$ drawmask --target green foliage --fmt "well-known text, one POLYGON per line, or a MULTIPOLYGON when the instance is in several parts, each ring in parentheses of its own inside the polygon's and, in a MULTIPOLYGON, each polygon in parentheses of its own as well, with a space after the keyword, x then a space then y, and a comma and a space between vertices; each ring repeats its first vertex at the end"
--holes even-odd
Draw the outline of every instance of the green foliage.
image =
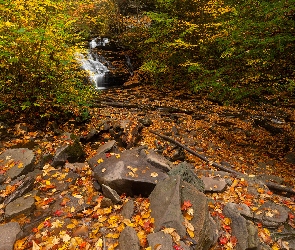
MULTIPOLYGON (((212 97, 224 102, 239 101, 246 97, 260 96, 266 93, 285 90, 294 92, 295 48, 295 23, 294 19, 295 7, 295 0, 280 1, 252 0, 241 1, 225 0, 171 0, 167 1, 155 0, 156 11, 147 14, 151 20, 149 28, 142 28, 138 34, 143 34, 144 40, 133 40, 133 47, 138 49, 143 61, 142 71, 148 74, 150 80, 158 84, 162 83, 190 85, 196 91, 205 91, 212 97)), ((132 45, 132 40, 127 43, 132 45)))
POLYGON ((75 52, 83 52, 84 42, 89 35, 92 28, 95 30, 100 29, 102 33, 107 31, 110 20, 105 17, 113 11, 113 1, 103 0, 86 1, 74 0, 65 1, 59 0, 46 0, 42 1, 32 0, 0 0, 0 81, 1 101, 8 103, 17 100, 13 108, 20 108, 25 111, 45 105, 59 105, 65 109, 87 105, 95 93, 92 86, 83 83, 84 76, 74 57, 75 52))

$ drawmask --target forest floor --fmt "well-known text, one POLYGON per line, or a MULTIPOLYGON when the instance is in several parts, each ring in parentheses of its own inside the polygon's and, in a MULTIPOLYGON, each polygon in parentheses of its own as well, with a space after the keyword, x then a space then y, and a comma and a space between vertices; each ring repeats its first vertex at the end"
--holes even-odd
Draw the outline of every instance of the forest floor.
MULTIPOLYGON (((184 160, 192 164, 196 170, 213 169, 211 162, 229 164, 235 170, 252 176, 257 175, 263 175, 275 181, 294 188, 295 184, 295 100, 283 101, 271 96, 268 103, 233 105, 224 106, 209 100, 198 94, 194 94, 183 88, 172 89, 164 88, 158 88, 152 85, 135 84, 131 84, 120 88, 109 89, 102 92, 91 111, 91 119, 86 123, 77 124, 72 119, 52 130, 54 121, 49 122, 42 130, 34 128, 26 119, 20 119, 18 125, 9 127, 5 139, 0 140, 0 153, 8 148, 19 147, 29 147, 34 150, 35 154, 40 157, 46 153, 54 154, 58 146, 63 140, 63 133, 68 132, 80 136, 86 136, 92 129, 97 129, 107 121, 118 121, 129 120, 137 124, 141 118, 150 121, 150 126, 144 127, 140 133, 141 137, 137 145, 144 145, 161 153, 176 164, 184 160), (206 163, 199 158, 185 151, 181 154, 175 154, 175 149, 171 143, 162 139, 149 131, 154 131, 172 138, 176 141, 207 157, 211 161, 206 163), (32 138, 38 138, 32 145, 32 138), (39 138, 52 138, 45 141, 39 138)), ((227 201, 231 197, 250 206, 254 205, 244 196, 240 197, 238 192, 231 189, 224 193, 215 193, 212 198, 227 201)), ((91 158, 102 143, 112 139, 109 133, 104 133, 100 141, 96 143, 85 144, 86 159, 91 158)), ((292 210, 295 211, 294 197, 288 195, 292 210)), ((47 241, 45 236, 42 241, 47 241)), ((27 223, 25 218, 22 222, 27 223)), ((260 200, 261 204, 265 201, 260 200)))

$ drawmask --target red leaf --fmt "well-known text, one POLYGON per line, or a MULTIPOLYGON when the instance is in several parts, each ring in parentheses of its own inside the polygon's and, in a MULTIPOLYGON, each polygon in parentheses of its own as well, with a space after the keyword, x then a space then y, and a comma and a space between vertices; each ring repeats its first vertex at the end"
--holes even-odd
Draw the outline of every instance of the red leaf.
POLYGON ((55 216, 61 216, 63 213, 63 211, 61 210, 56 210, 54 213, 55 216))
POLYGON ((230 231, 231 229, 232 228, 228 225, 223 225, 223 227, 222 225, 223 229, 227 230, 225 231, 230 231))
POLYGON ((236 245, 238 241, 236 237, 235 236, 231 236, 230 241, 234 247, 236 245))
POLYGON ((52 226, 51 222, 49 220, 45 220, 44 223, 44 227, 48 227, 48 228, 52 226))
POLYGON ((178 245, 174 245, 173 248, 176 250, 183 250, 183 248, 182 247, 178 245))
POLYGON ((223 236, 222 235, 219 239, 219 243, 222 245, 224 245, 228 242, 228 238, 227 238, 223 236))
POLYGON ((288 216, 290 220, 293 220, 295 217, 295 215, 291 213, 288 213, 288 216))
POLYGON ((111 157, 111 154, 109 153, 107 153, 105 154, 107 158, 111 157))
POLYGON ((191 202, 188 200, 186 201, 184 201, 182 205, 181 210, 186 210, 192 206, 191 202))

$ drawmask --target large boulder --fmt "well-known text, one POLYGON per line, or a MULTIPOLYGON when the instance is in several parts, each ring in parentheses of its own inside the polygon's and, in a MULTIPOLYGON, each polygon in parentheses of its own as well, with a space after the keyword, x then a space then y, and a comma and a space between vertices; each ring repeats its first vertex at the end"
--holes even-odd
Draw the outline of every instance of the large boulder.
POLYGON ((184 227, 187 223, 183 215, 181 208, 185 201, 191 203, 191 208, 193 212, 193 216, 189 223, 193 228, 193 234, 190 235, 196 243, 193 249, 198 249, 207 250, 217 241, 217 231, 209 215, 208 205, 206 196, 193 185, 181 180, 181 175, 173 175, 157 184, 155 188, 149 197, 150 201, 151 215, 155 220, 154 227, 154 231, 158 232, 163 228, 174 228, 181 238, 186 238, 188 228, 184 227))
POLYGON ((17 148, 13 149, 8 149, 3 152, 0 156, 0 165, 3 169, 7 169, 6 176, 10 178, 10 179, 14 179, 18 177, 18 176, 25 175, 31 171, 33 170, 34 166, 35 156, 33 151, 26 148, 17 148))
POLYGON ((17 235, 21 233, 21 229, 19 223, 15 222, 11 222, 1 225, 0 226, 0 236, 1 234, 0 241, 0 249, 3 250, 13 250, 14 248, 14 244, 17 239, 17 235))
POLYGON ((121 154, 108 153, 102 154, 97 154, 88 161, 89 165, 92 169, 94 173, 94 176, 101 185, 104 184, 115 190, 120 195, 124 193, 130 196, 139 195, 148 196, 152 191, 157 183, 168 176, 165 171, 154 164, 154 166, 147 158, 147 154, 143 148, 133 148, 135 149, 123 151, 121 154))

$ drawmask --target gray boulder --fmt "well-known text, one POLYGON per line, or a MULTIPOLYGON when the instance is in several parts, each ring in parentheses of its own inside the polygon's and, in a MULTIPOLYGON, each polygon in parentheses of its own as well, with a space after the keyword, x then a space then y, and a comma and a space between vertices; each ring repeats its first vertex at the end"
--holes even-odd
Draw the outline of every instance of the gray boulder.
POLYGON ((20 225, 16 222, 11 222, 1 225, 0 226, 0 249, 3 250, 13 250, 14 248, 14 244, 17 239, 17 235, 22 232, 21 231, 20 225))
POLYGON ((51 164, 54 167, 62 166, 67 162, 73 163, 78 162, 83 162, 85 159, 85 155, 81 145, 80 144, 78 140, 76 140, 71 144, 59 147, 56 151, 56 153, 51 164))
POLYGON ((157 247, 160 247, 161 250, 169 250, 173 249, 173 244, 172 237, 168 234, 163 233, 165 232, 160 231, 159 232, 150 234, 147 237, 147 238, 149 245, 152 249, 157 249, 157 247))
POLYGON ((6 176, 12 179, 14 179, 18 177, 18 176, 25 175, 34 169, 34 164, 35 156, 33 151, 26 148, 17 148, 15 149, 9 149, 4 151, 0 156, 0 161, 2 166, 6 166, 6 165, 10 167, 8 171, 6 172, 6 176))
POLYGON ((31 196, 27 197, 22 197, 18 198, 7 205, 5 209, 5 217, 8 219, 14 217, 15 217, 18 215, 23 214, 27 215, 31 213, 30 212, 34 210, 35 206, 35 199, 31 196))
POLYGON ((135 148, 135 149, 123 151, 122 153, 118 154, 104 155, 106 154, 97 154, 88 161, 88 162, 94 173, 94 176, 101 185, 104 184, 115 190, 120 196, 123 192, 129 196, 138 195, 148 196, 152 191, 157 183, 161 180, 168 178, 166 172, 153 165, 147 161, 147 155, 143 148, 135 148))
POLYGON ((134 228, 128 226, 124 228, 124 229, 121 233, 119 239, 119 248, 122 250, 138 250, 140 249, 140 245, 138 237, 134 228))

